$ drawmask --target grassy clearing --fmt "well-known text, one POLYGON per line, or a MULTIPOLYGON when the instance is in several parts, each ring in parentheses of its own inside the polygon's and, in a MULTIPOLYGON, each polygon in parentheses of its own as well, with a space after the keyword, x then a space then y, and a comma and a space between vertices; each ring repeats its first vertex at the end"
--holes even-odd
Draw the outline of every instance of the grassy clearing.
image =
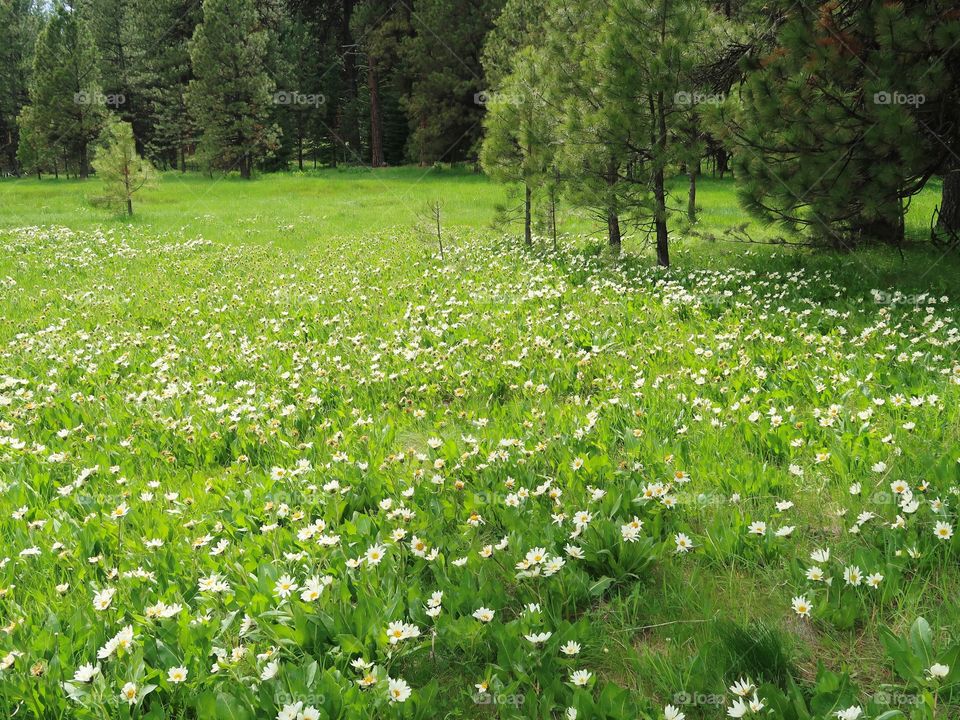
MULTIPOLYGON (((0 180, 0 228, 39 225, 66 226, 77 230, 138 228, 152 234, 174 232, 219 242, 272 242, 291 247, 313 244, 323 237, 381 234, 388 230, 406 232, 423 224, 421 216, 429 202, 442 201, 444 225, 450 229, 487 229, 499 217, 498 209, 519 204, 519 196, 482 175, 460 168, 401 168, 373 169, 351 168, 262 176, 248 182, 232 176, 212 178, 197 174, 162 173, 157 189, 145 193, 135 203, 136 215, 132 220, 93 206, 88 199, 97 192, 96 181, 37 179, 0 180)), ((699 234, 720 238, 728 228, 745 225, 752 236, 760 239, 779 235, 778 229, 761 227, 738 207, 732 180, 703 177, 698 181, 699 234)), ((907 235, 915 240, 928 237, 929 219, 939 198, 939 188, 933 180, 930 188, 914 198, 908 216, 907 235)), ((562 232, 602 236, 603 228, 582 215, 561 206, 558 223, 562 232)), ((679 239, 691 235, 682 214, 686 206, 687 179, 679 176, 671 182, 671 207, 677 209, 676 234, 679 239)), ((644 243, 636 235, 625 242, 628 250, 639 251, 644 243)), ((738 254, 743 246, 720 243, 738 254)))
POLYGON ((132 225, 84 210, 75 183, 55 184, 42 216, 22 201, 47 185, 4 183, 3 223, 22 227, 61 219, 75 229, 0 230, 0 528, 8 560, 0 566, 1 713, 53 717, 273 718, 299 703, 325 717, 558 717, 572 706, 582 718, 660 718, 670 702, 693 720, 725 718, 735 680, 749 677, 775 719, 825 718, 858 705, 871 720, 898 706, 925 720, 955 717, 960 656, 958 607, 960 535, 938 538, 939 523, 956 529, 960 432, 956 260, 920 252, 825 255, 677 239, 675 269, 655 270, 636 242, 615 262, 590 240, 565 238, 560 251, 527 251, 485 229, 505 191, 474 175, 416 178, 411 170, 392 170, 374 181, 361 172, 216 183, 194 177, 161 191, 132 225), (450 242, 442 262, 429 238, 415 233, 395 190, 371 194, 389 174, 419 203, 441 194, 450 209, 450 242), (887 628, 903 636, 922 615, 933 629, 905 651, 883 636, 887 628), (390 678, 412 688, 402 703, 389 700, 390 678), (206 207, 184 226, 188 198, 206 207), (928 677, 934 661, 951 667, 946 679, 928 677), (809 707, 808 715, 788 713, 786 697, 809 707), (134 639, 126 648, 111 641, 128 626, 134 639), (791 607, 798 596, 813 606, 807 618, 791 607), (391 644, 387 628, 397 621, 405 638, 391 644), (807 578, 815 564, 832 583, 807 578), (495 611, 490 623, 475 617, 481 607, 495 611), (852 567, 861 569, 858 585, 844 580, 852 567), (396 227, 376 234, 377 217, 396 227), (677 552, 681 533, 693 549, 677 552))

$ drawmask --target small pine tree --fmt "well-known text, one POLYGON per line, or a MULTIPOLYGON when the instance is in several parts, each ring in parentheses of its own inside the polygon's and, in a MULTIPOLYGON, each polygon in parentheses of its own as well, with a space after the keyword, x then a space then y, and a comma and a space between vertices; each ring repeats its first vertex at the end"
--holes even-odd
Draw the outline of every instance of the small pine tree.
POLYGON ((487 114, 484 122, 485 136, 480 156, 483 169, 497 180, 522 183, 524 191, 523 215, 524 219, 524 240, 527 245, 532 245, 532 201, 534 188, 543 186, 553 167, 553 147, 550 142, 553 120, 543 100, 533 88, 537 59, 531 47, 516 54, 513 72, 502 79, 498 87, 487 99, 487 114))
POLYGON ((97 150, 92 165, 103 184, 103 195, 97 198, 97 202, 110 207, 125 208, 128 216, 133 215, 132 197, 136 192, 155 183, 156 173, 152 164, 137 153, 131 124, 111 118, 106 125, 99 139, 100 146, 97 150))
POLYGON ((43 141, 36 119, 34 107, 28 105, 23 108, 17 118, 17 123, 19 131, 16 155, 20 168, 27 173, 35 173, 39 180, 43 172, 48 171, 54 166, 55 158, 54 149, 43 141))

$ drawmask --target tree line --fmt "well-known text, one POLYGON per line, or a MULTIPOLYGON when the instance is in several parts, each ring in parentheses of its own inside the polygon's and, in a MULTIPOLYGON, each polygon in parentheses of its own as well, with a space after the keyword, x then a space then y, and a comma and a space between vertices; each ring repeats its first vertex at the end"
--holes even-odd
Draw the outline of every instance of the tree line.
POLYGON ((625 231, 639 232, 652 239, 659 264, 669 265, 669 222, 698 220, 697 180, 705 170, 734 175, 741 204, 751 214, 840 249, 876 242, 898 245, 904 241, 904 217, 912 198, 929 185, 940 189, 941 199, 930 222, 931 238, 938 243, 960 244, 960 9, 954 0, 722 0, 104 0, 40 3, 35 0, 0 0, 0 167, 5 173, 88 175, 91 146, 113 115, 130 124, 136 149, 160 168, 252 171, 344 163, 378 165, 478 160, 489 174, 523 188, 518 208, 528 244, 538 223, 555 235, 558 202, 589 212, 605 227, 609 247, 617 253, 625 231), (681 173, 690 183, 683 208, 667 188, 668 180, 681 173))
POLYGON ((138 151, 160 168, 230 170, 249 178, 252 171, 344 163, 373 165, 452 162, 477 158, 483 108, 475 100, 484 83, 479 51, 500 7, 500 0, 78 0, 74 1, 0 0, 0 170, 5 174, 65 174, 85 177, 90 171, 90 150, 111 114, 131 124, 138 151))

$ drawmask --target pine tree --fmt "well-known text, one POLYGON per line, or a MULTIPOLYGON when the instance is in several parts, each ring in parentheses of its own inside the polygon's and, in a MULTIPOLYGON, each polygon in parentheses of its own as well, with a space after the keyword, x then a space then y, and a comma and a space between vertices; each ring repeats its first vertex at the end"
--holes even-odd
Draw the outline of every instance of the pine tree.
POLYGON ((424 165, 440 161, 455 161, 475 157, 481 135, 482 105, 475 101, 475 96, 485 88, 480 57, 484 39, 502 5, 502 0, 413 0, 411 16, 414 34, 403 42, 402 54, 406 75, 412 79, 403 104, 410 121, 411 132, 408 154, 412 160, 424 165))
POLYGON ((20 170, 17 154, 19 134, 18 116, 29 101, 28 91, 35 39, 40 27, 40 15, 35 0, 0 0, 0 173, 8 172, 19 175, 20 170))
POLYGON ((544 9, 544 3, 538 0, 508 0, 487 39, 482 58, 488 87, 482 98, 485 104, 484 135, 480 158, 484 171, 500 181, 520 183, 523 188, 523 219, 525 244, 532 244, 533 203, 537 188, 544 192, 551 207, 549 216, 551 228, 555 235, 555 210, 557 165, 555 155, 556 115, 546 102, 541 82, 544 58, 540 49, 543 39, 542 26, 537 22, 544 9))
POLYGON ((841 248, 864 242, 900 243, 904 234, 903 206, 936 172, 948 172, 948 160, 960 155, 956 117, 960 60, 960 15, 951 1, 892 3, 881 0, 859 0, 855 2, 835 2, 812 7, 802 4, 790 5, 775 46, 766 56, 750 59, 741 104, 725 109, 719 124, 735 154, 742 202, 755 216, 793 228, 807 228, 841 248))
POLYGON ((30 113, 20 116, 27 124, 26 131, 37 147, 45 147, 44 154, 54 153, 63 157, 65 164, 83 178, 89 174, 89 146, 98 135, 105 117, 104 96, 100 88, 94 45, 89 33, 76 11, 58 1, 38 38, 29 92, 32 107, 30 113))
POLYGON ((369 119, 368 130, 370 163, 372 167, 380 167, 386 164, 384 152, 384 109, 383 94, 384 80, 389 81, 399 63, 399 52, 401 44, 412 33, 407 5, 393 3, 383 0, 364 0, 355 6, 351 22, 351 30, 362 51, 365 68, 365 84, 368 95, 369 119))
POLYGON ((142 189, 151 185, 155 182, 156 173, 151 163, 141 157, 137 151, 131 125, 112 116, 104 126, 92 164, 102 184, 103 194, 96 199, 98 203, 111 207, 124 209, 129 217, 133 215, 133 196, 142 189))
POLYGON ((708 31, 712 23, 711 15, 698 0, 611 0, 601 54, 601 66, 608 69, 602 86, 602 101, 613 126, 621 129, 619 154, 627 160, 626 175, 628 180, 649 187, 652 192, 652 208, 642 193, 633 194, 634 203, 629 212, 643 220, 649 211, 650 225, 655 235, 658 265, 669 266, 669 247, 666 172, 684 162, 690 167, 698 156, 696 125, 697 104, 708 99, 696 79, 697 65, 709 51, 711 42, 708 31), (685 141, 675 142, 677 136, 686 136, 685 141), (644 43, 635 43, 637 37, 646 38, 644 43))
POLYGON ((140 39, 130 33, 131 15, 135 4, 134 0, 78 0, 74 4, 80 16, 88 28, 95 47, 100 85, 105 95, 121 99, 114 110, 127 120, 133 120, 132 102, 133 96, 130 78, 134 51, 133 47, 140 39))
POLYGON ((135 136, 145 155, 162 167, 178 168, 185 172, 188 153, 192 151, 199 133, 195 123, 187 108, 186 97, 188 85, 193 76, 189 51, 189 43, 201 18, 201 7, 193 0, 152 0, 148 3, 135 1, 129 11, 129 34, 137 39, 131 46, 130 69, 130 91, 136 111, 132 122, 135 136))
POLYGON ((56 156, 53 148, 44 142, 40 134, 38 122, 34 118, 34 107, 29 105, 22 109, 17 119, 18 130, 18 142, 16 154, 19 170, 25 173, 35 173, 40 180, 43 172, 56 172, 56 156))
POLYGON ((556 118, 551 141, 556 150, 555 164, 562 183, 564 196, 573 204, 590 212, 596 220, 606 226, 608 247, 613 255, 619 254, 622 240, 621 220, 624 208, 635 203, 632 197, 641 187, 629 182, 625 172, 627 159, 624 154, 625 138, 630 129, 610 112, 604 103, 600 89, 607 72, 602 63, 602 50, 607 12, 603 6, 586 0, 571 2, 548 2, 546 6, 544 32, 540 51, 543 56, 539 84, 544 101, 556 118))
POLYGON ((203 22, 196 29, 189 48, 195 77, 188 87, 187 104, 200 129, 201 134, 198 152, 209 167, 225 170, 239 169, 242 178, 249 179, 255 164, 277 148, 278 129, 269 121, 274 85, 264 68, 268 39, 267 32, 261 28, 253 0, 203 0, 203 22))

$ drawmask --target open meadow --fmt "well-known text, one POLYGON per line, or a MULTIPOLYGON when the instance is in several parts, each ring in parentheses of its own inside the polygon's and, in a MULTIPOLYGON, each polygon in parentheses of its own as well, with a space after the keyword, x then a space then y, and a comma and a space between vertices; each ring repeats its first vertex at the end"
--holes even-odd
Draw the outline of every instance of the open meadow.
MULTIPOLYGON (((0 185, 0 718, 274 718, 542 718, 948 720, 960 717, 960 534, 960 370, 956 256, 918 249, 874 249, 842 254, 708 241, 678 231, 672 268, 657 268, 640 236, 625 236, 623 256, 610 258, 583 215, 565 215, 558 249, 541 237, 527 250, 511 229, 490 227, 508 191, 477 174, 406 169, 267 176, 250 182, 168 174, 129 221, 88 206, 81 181, 21 180, 0 185), (418 215, 435 199, 443 202, 443 254, 418 215)), ((701 232, 736 223, 732 185, 703 179, 701 232)), ((908 216, 908 235, 923 236, 928 210, 908 216)))

